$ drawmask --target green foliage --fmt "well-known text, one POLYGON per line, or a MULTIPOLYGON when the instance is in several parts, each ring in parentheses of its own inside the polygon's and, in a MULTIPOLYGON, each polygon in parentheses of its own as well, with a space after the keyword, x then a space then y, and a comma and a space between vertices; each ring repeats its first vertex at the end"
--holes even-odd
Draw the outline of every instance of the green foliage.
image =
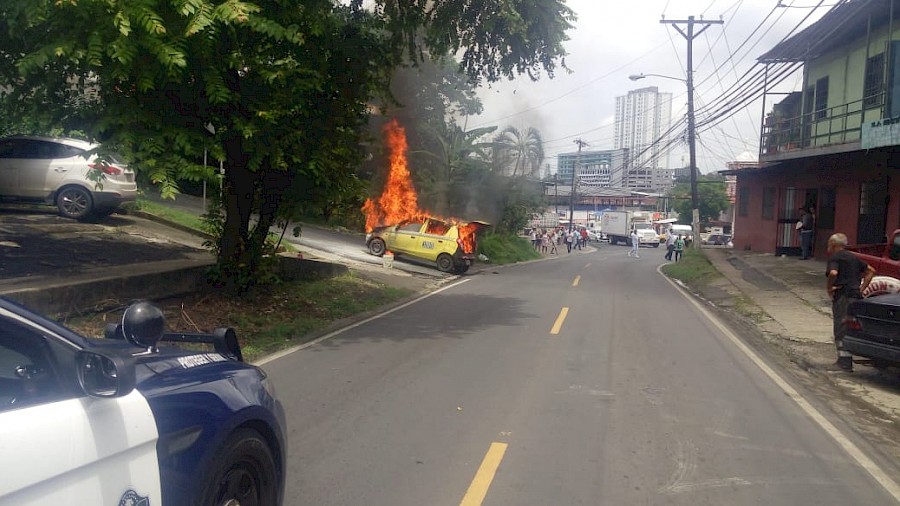
POLYGON ((514 177, 518 175, 533 177, 539 177, 541 165, 544 159, 543 142, 541 134, 536 128, 530 127, 521 131, 514 127, 508 126, 494 139, 494 168, 514 177))
POLYGON ((479 238, 478 247, 479 253, 485 255, 488 259, 488 263, 497 264, 506 264, 539 258, 541 255, 536 251, 531 242, 524 238, 514 234, 504 233, 487 233, 479 238))
MULTIPOLYGON (((697 180, 699 212, 701 226, 719 219, 720 214, 728 209, 731 204, 727 194, 724 179, 719 176, 699 176, 697 180)), ((681 222, 690 224, 692 217, 692 208, 691 191, 689 183, 679 183, 669 192, 675 199, 673 208, 678 214, 681 222)))
POLYGON ((503 192, 498 194, 501 200, 501 215, 494 229, 500 233, 515 234, 522 230, 531 219, 533 214, 542 212, 546 204, 540 183, 535 181, 522 178, 503 178, 507 181, 503 192))
MULTIPOLYGON (((216 245, 221 278, 239 291, 251 286, 263 271, 268 227, 313 206, 323 206, 325 215, 347 214, 360 196, 355 174, 364 153, 359 147, 370 102, 387 94, 391 74, 399 65, 427 62, 425 55, 461 54, 463 75, 469 82, 492 81, 524 72, 534 79, 542 70, 551 75, 565 54, 563 43, 575 16, 561 0, 527 0, 473 5, 465 0, 441 0, 411 3, 376 0, 374 7, 359 1, 308 0, 303 2, 224 0, 132 0, 125 2, 34 0, 5 0, 0 6, 0 82, 16 84, 0 95, 1 131, 30 133, 84 131, 89 137, 125 152, 143 180, 158 185, 164 195, 176 193, 179 180, 210 179, 214 169, 200 164, 205 150, 213 160, 225 160, 223 222, 213 230, 221 234, 216 245)), ((433 118, 443 118, 451 101, 455 111, 477 112, 481 108, 470 91, 451 93, 447 87, 437 94, 444 107, 433 109, 433 118)), ((450 188, 462 179, 444 178, 450 188)))

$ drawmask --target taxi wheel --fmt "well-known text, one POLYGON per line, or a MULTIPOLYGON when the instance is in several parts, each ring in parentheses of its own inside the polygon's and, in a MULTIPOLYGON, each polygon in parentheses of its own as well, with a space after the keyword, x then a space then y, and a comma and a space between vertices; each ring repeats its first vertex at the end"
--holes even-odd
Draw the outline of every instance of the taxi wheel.
POLYGON ((439 270, 443 272, 448 273, 453 272, 454 268, 454 262, 452 257, 449 254, 443 253, 437 257, 436 263, 439 270))
POLYGON ((267 443, 258 432, 248 429, 240 429, 229 437, 213 461, 218 463, 207 487, 201 504, 212 506, 264 506, 276 504, 278 493, 278 479, 274 457, 267 443))
POLYGON ((381 256, 385 253, 386 249, 385 243, 382 239, 378 238, 374 238, 369 242, 368 246, 369 252, 373 255, 377 256, 381 256))

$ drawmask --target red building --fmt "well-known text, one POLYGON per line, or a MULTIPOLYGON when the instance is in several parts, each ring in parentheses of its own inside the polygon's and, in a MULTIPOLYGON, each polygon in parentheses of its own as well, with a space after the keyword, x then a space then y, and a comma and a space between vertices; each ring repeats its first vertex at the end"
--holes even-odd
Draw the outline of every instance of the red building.
POLYGON ((804 206, 815 206, 816 212, 815 257, 824 257, 827 238, 834 232, 844 232, 852 244, 880 243, 896 228, 900 228, 900 179, 896 171, 900 161, 900 43, 900 6, 894 10, 891 0, 852 0, 839 4, 816 23, 778 45, 758 59, 767 66, 767 75, 776 75, 792 65, 803 70, 803 90, 792 93, 775 105, 764 121, 759 165, 724 171, 737 179, 736 191, 734 248, 780 254, 799 254, 799 235, 794 226, 804 206))

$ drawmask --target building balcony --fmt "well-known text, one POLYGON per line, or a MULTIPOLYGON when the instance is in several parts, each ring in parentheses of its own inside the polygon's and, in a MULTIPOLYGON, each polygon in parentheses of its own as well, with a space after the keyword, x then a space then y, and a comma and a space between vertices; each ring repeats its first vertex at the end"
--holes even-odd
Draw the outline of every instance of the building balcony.
POLYGON ((884 93, 829 108, 801 114, 798 93, 790 96, 781 103, 776 105, 767 117, 762 130, 762 138, 759 160, 767 162, 861 150, 862 125, 883 119, 884 93))

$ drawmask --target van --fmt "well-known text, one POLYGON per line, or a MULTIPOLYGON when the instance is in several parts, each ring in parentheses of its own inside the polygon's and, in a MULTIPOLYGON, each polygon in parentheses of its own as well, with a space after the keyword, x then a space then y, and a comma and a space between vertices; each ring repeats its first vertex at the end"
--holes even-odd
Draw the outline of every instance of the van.
POLYGON ((669 233, 676 235, 681 235, 684 239, 687 244, 693 241, 693 231, 691 225, 673 224, 669 228, 669 233))

